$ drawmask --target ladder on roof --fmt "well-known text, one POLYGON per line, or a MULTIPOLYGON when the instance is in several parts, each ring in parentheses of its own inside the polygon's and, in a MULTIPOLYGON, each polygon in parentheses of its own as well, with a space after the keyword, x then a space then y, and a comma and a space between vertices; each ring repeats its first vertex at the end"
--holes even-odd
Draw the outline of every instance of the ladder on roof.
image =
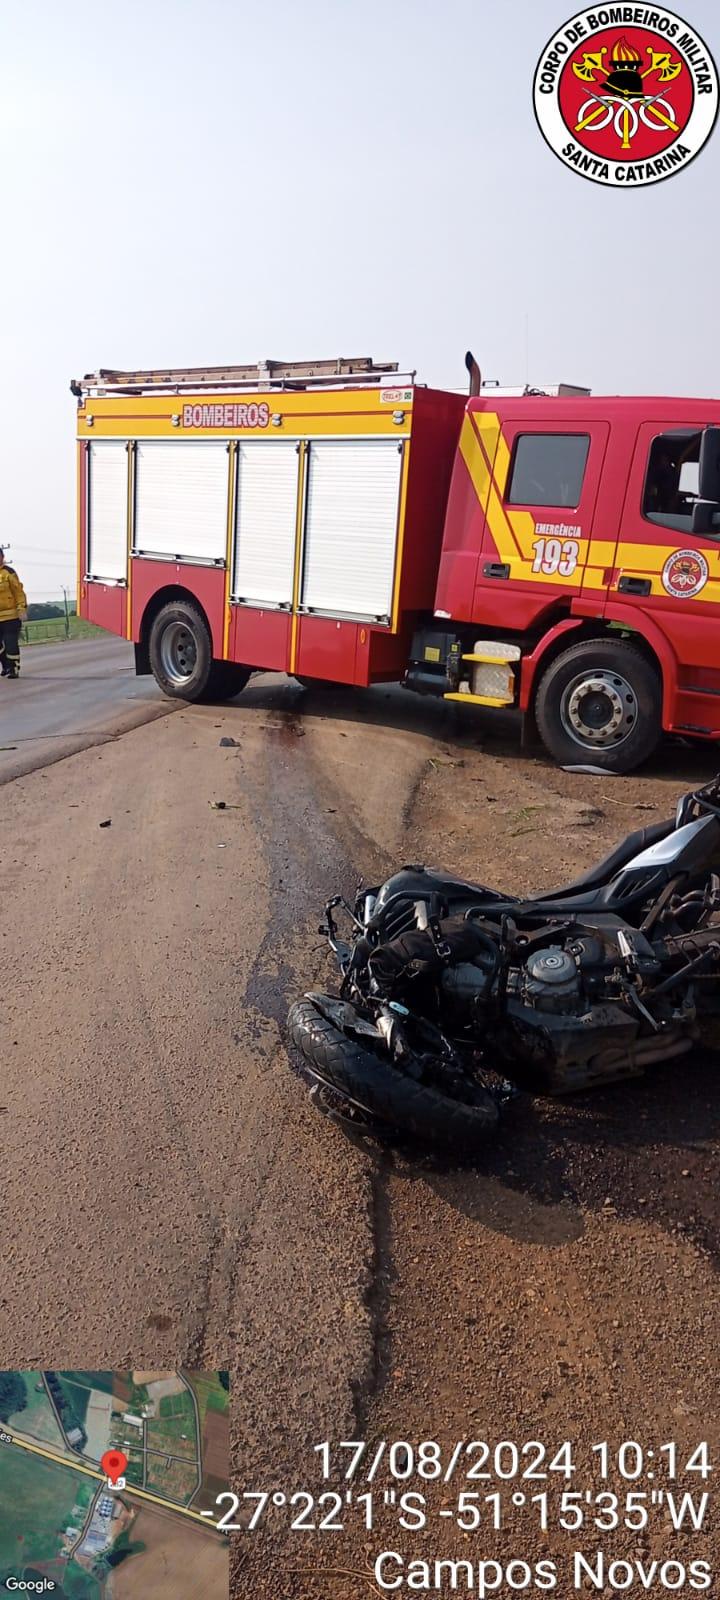
MULTIPOLYGON (((310 362, 284 362, 269 359, 252 364, 198 368, 125 371, 113 369, 101 369, 71 382, 71 391, 75 396, 163 392, 170 393, 233 390, 309 389, 318 386, 342 386, 375 385, 390 380, 394 386, 401 381, 397 362, 375 363, 370 357, 340 358, 310 362)), ((414 383, 415 371, 401 375, 408 383, 414 383)))

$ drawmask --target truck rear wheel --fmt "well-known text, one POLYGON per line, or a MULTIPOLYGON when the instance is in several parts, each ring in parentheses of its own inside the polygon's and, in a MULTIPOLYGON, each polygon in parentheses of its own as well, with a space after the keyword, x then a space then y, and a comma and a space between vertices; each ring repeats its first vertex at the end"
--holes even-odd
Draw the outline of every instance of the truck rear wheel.
POLYGON ((225 661, 214 661, 207 689, 202 698, 215 701, 224 701, 232 699, 244 689, 251 675, 251 669, 238 663, 225 661))
POLYGON ((548 751, 560 765, 590 764, 615 773, 627 773, 638 767, 654 751, 661 734, 662 689, 658 673, 638 649, 622 640, 599 639, 583 641, 560 654, 542 676, 535 699, 535 713, 540 736, 548 751))
POLYGON ((336 682, 332 680, 317 678, 313 678, 303 675, 294 674, 297 683, 307 690, 328 690, 341 689, 348 686, 336 682))
POLYGON ((204 615, 190 601, 178 600, 164 605, 152 622, 149 641, 149 658, 152 671, 159 686, 167 696, 190 701, 231 699, 244 688, 250 675, 250 669, 238 663, 213 660, 211 636, 204 615))

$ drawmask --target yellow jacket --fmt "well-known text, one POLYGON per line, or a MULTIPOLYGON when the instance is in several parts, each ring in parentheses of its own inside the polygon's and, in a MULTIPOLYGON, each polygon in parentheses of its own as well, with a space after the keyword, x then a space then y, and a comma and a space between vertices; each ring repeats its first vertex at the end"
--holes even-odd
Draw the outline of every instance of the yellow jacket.
POLYGON ((27 609, 27 602, 25 592, 20 580, 12 567, 4 565, 0 567, 0 623, 16 619, 27 609))

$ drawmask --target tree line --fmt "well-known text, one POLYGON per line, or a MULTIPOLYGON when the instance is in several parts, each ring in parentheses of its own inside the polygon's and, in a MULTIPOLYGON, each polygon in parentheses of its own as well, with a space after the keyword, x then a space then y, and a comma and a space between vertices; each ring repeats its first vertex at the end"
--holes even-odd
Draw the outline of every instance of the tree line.
MULTIPOLYGON (((63 605, 50 602, 36 602, 28 604, 28 620, 46 620, 65 617, 65 609, 63 605)), ((74 603, 68 603, 68 613, 71 617, 76 614, 76 607, 74 603)))

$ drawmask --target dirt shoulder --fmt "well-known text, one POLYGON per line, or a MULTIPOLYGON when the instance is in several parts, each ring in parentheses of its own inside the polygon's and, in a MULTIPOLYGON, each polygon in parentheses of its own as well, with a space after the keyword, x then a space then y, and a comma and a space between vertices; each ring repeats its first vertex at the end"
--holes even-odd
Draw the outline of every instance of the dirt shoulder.
MULTIPOLYGON (((523 1099, 472 1169, 358 1147, 319 1116, 288 1066, 283 1027, 289 1001, 330 974, 317 928, 325 897, 383 877, 405 859, 428 860, 508 888, 545 887, 590 864, 628 830, 666 815, 678 793, 713 770, 710 755, 667 747, 651 773, 619 781, 569 775, 521 753, 514 737, 463 724, 398 692, 309 697, 289 684, 265 680, 226 708, 192 707, 4 786, 5 912, 0 943, 7 973, 5 1076, 2 1096, 5 1277, 0 1365, 232 1369, 234 1482, 240 1490, 318 1488, 315 1442, 328 1438, 573 1440, 579 1453, 603 1438, 716 1443, 719 1108, 715 1061, 698 1056, 633 1084, 567 1103, 523 1099), (107 1209, 107 1172, 122 1174, 122 1206, 107 1209)), ((415 1539, 393 1527, 322 1538, 274 1531, 234 1541, 232 1594, 246 1600, 344 1600, 368 1592, 365 1563, 380 1546, 463 1555, 458 1529, 440 1522, 415 1539), (312 1575, 317 1566, 350 1568, 361 1577, 312 1575)), ((511 1535, 521 1554, 539 1550, 538 1538, 519 1521, 511 1535)), ((666 1548, 667 1534, 653 1531, 647 1547, 666 1548)))
MULTIPOLYGON (((716 1091, 717 1058, 698 1053, 680 1064, 657 1068, 642 1081, 564 1102, 524 1098, 509 1114, 499 1139, 465 1170, 392 1152, 374 1156, 375 1277, 372 1293, 375 1375, 359 1403, 360 1439, 439 1440, 447 1459, 456 1440, 540 1440, 551 1449, 570 1439, 579 1468, 571 1488, 592 1486, 593 1442, 635 1439, 656 1450, 669 1439, 688 1452, 704 1437, 717 1452, 720 1434, 716 1395, 720 1350, 716 1309, 719 1230, 720 1099, 716 1091)), ((679 793, 707 778, 714 767, 711 754, 666 746, 651 773, 618 780, 567 774, 503 741, 440 739, 414 750, 421 760, 404 809, 398 812, 385 729, 373 750, 374 770, 385 767, 387 804, 379 828, 387 857, 431 862, 507 889, 549 888, 594 863, 626 833, 668 815, 679 793)), ((528 1511, 517 1509, 506 1532, 470 1536, 435 1516, 427 1531, 409 1534, 385 1511, 372 1534, 356 1526, 350 1536, 291 1542, 258 1592, 282 1600, 331 1593, 336 1600, 372 1593, 372 1561, 383 1547, 411 1557, 556 1557, 562 1573, 570 1548, 660 1559, 720 1558, 717 1536, 672 1535, 666 1516, 656 1516, 646 1533, 541 1534, 528 1511)), ((332 772, 333 789, 370 829, 365 803, 356 799, 364 735, 346 727, 349 741, 332 772)), ((311 733, 330 782, 329 732, 311 733)), ((434 1487, 434 1508, 453 1505, 453 1491, 434 1487)))

